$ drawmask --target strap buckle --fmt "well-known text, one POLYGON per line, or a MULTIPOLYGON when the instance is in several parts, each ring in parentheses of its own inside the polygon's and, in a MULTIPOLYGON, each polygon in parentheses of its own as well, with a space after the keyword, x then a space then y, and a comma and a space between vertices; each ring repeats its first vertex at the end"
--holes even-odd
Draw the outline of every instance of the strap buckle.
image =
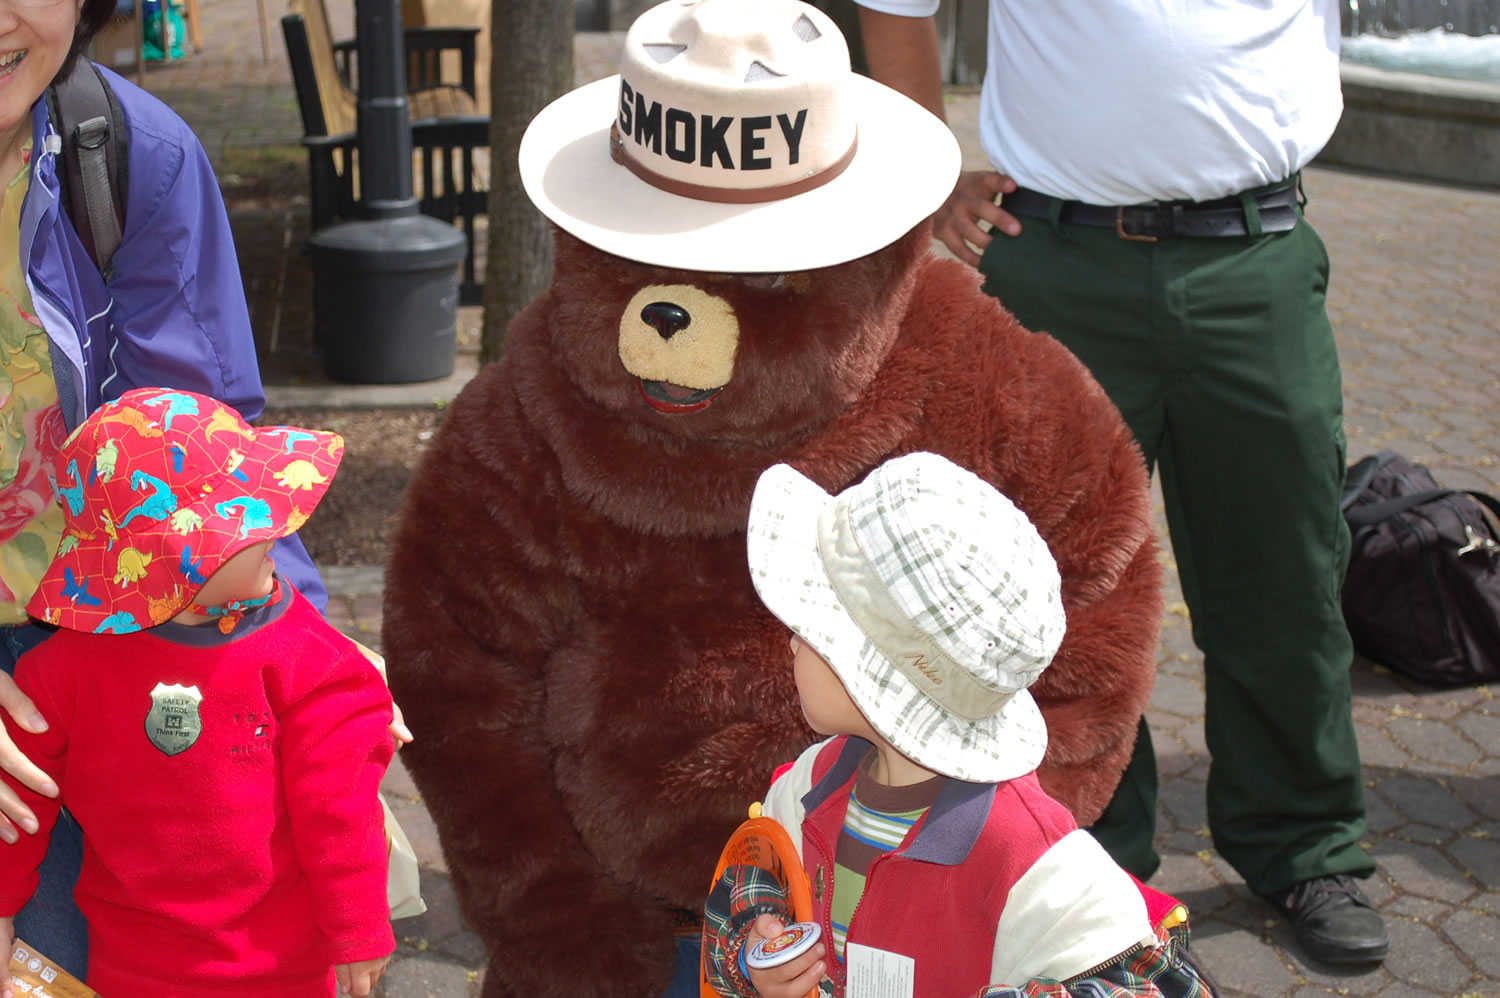
POLYGON ((1500 545, 1495 540, 1476 531, 1472 525, 1465 523, 1464 528, 1468 543, 1455 552, 1459 557, 1474 551, 1482 551, 1490 556, 1500 552, 1500 545))
POLYGON ((1126 209, 1126 206, 1119 206, 1116 211, 1115 231, 1120 240, 1153 243, 1158 242, 1158 237, 1153 235, 1127 232, 1124 228, 1123 219, 1123 214, 1126 209))

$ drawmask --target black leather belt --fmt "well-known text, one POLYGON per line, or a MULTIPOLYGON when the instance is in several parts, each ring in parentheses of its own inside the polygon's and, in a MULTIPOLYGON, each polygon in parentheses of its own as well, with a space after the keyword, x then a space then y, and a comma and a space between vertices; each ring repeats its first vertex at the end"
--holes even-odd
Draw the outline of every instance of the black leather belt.
MULTIPOLYGON (((1059 218, 1061 222, 1097 227, 1114 228, 1120 239, 1151 242, 1164 238, 1196 238, 1243 237, 1249 234, 1244 208, 1238 195, 1204 202, 1177 201, 1126 206, 1102 206, 1073 201, 1062 201, 1059 218)), ((1263 233, 1287 232, 1296 226, 1299 218, 1296 179, 1254 194, 1263 233)), ((1049 219, 1054 198, 1033 190, 1019 188, 1003 196, 1001 207, 1015 215, 1038 219, 1049 219)))

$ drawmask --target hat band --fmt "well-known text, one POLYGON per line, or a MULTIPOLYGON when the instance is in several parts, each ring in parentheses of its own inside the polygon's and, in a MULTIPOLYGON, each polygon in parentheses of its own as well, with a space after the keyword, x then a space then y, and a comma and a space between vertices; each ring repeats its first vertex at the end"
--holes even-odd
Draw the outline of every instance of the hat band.
POLYGON ((819 514, 817 543, 818 552, 831 585, 841 604, 870 643, 926 696, 957 717, 973 723, 993 716, 1015 695, 1015 691, 996 690, 981 683, 969 671, 957 663, 899 607, 882 578, 861 549, 854 532, 847 501, 835 497, 819 514))
POLYGON ((820 187, 837 178, 852 163, 858 144, 857 133, 844 154, 822 170, 790 183, 768 187, 746 188, 730 188, 690 183, 658 173, 627 154, 616 122, 611 125, 609 137, 611 158, 617 163, 624 165, 642 181, 667 193, 697 200, 724 203, 759 203, 786 199, 820 187))

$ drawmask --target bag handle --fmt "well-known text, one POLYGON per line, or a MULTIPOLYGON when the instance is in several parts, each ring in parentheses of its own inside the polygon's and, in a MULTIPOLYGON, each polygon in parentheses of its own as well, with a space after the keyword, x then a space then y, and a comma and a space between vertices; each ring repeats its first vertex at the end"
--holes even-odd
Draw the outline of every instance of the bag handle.
POLYGON ((1444 488, 1410 494, 1352 509, 1345 509, 1344 516, 1351 528, 1355 528, 1374 525, 1417 506, 1451 495, 1466 494, 1488 508, 1495 516, 1500 517, 1500 501, 1482 492, 1444 488))
POLYGON ((1348 469, 1341 495, 1340 509, 1345 512, 1353 505, 1360 495, 1368 486, 1378 470, 1390 461, 1400 456, 1390 449, 1383 449, 1375 454, 1362 458, 1348 469))

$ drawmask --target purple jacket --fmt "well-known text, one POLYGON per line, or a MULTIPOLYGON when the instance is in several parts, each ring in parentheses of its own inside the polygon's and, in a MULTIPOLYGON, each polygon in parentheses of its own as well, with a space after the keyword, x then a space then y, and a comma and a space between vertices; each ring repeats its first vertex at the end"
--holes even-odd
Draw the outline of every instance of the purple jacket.
MULTIPOLYGON (((70 432, 96 407, 136 387, 169 387, 213 396, 238 409, 247 420, 255 420, 265 407, 255 345, 228 219, 214 174, 203 148, 186 123, 160 101, 114 73, 103 70, 121 106, 128 128, 128 187, 124 237, 113 259, 114 276, 107 286, 61 205, 58 179, 60 139, 42 98, 34 104, 32 174, 21 212, 20 250, 34 307, 47 334, 63 417, 70 432)), ((301 542, 295 536, 278 541, 274 554, 279 571, 321 611, 326 607, 327 593, 301 542)))

